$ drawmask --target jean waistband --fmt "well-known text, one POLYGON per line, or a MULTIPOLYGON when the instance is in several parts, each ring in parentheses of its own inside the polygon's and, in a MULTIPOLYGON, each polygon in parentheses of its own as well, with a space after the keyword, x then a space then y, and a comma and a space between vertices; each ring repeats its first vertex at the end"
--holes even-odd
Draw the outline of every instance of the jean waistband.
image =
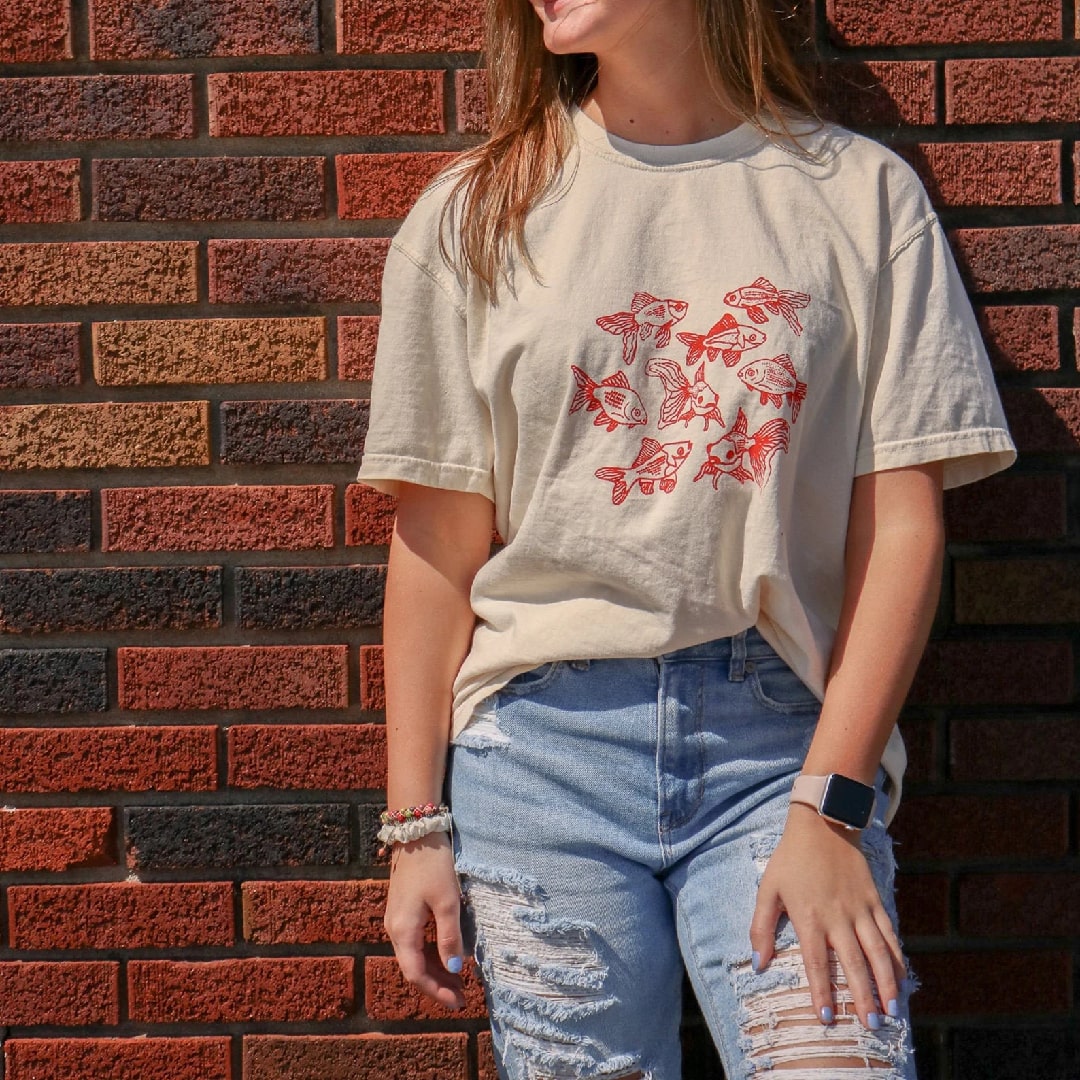
POLYGON ((746 661, 776 656, 776 652, 755 627, 750 627, 733 635, 718 638, 659 655, 656 660, 663 664, 702 660, 722 661, 729 664, 734 678, 742 678, 742 668, 746 661))

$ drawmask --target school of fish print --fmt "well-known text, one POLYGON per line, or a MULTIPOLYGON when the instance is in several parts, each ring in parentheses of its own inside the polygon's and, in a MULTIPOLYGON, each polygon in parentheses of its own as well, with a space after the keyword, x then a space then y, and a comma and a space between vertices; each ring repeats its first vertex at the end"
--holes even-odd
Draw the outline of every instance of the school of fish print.
MULTIPOLYGON (((744 360, 743 354, 765 346, 770 336, 763 328, 772 317, 781 318, 797 337, 804 329, 797 313, 812 303, 810 294, 777 287, 765 276, 725 294, 723 303, 744 313, 754 325, 746 325, 729 311, 705 333, 683 330, 674 336, 687 349, 683 366, 668 357, 654 356, 645 363, 645 375, 659 381, 663 394, 655 424, 660 431, 681 423, 686 431, 694 421, 701 420, 706 433, 716 423, 721 435, 705 446, 705 456, 692 482, 710 478, 716 491, 723 477, 763 488, 770 478, 775 457, 788 451, 790 426, 795 424, 808 389, 788 353, 744 360), (720 358, 716 371, 735 368, 734 375, 748 389, 757 394, 761 409, 789 411, 789 418, 773 415, 753 430, 742 406, 728 427, 720 409, 720 394, 708 380, 705 370, 720 358), (683 367, 695 369, 691 380, 683 367)), ((610 484, 613 505, 623 505, 636 487, 643 496, 675 490, 680 470, 694 453, 693 439, 667 442, 645 435, 631 464, 606 466, 595 471, 596 478, 610 484)), ((622 339, 623 364, 633 365, 644 342, 664 350, 672 341, 673 327, 688 317, 689 302, 635 292, 628 309, 596 318, 597 327, 622 339)), ((577 386, 568 412, 594 413, 593 424, 610 433, 621 427, 630 430, 649 423, 648 407, 622 368, 598 381, 574 363, 570 370, 577 386)))

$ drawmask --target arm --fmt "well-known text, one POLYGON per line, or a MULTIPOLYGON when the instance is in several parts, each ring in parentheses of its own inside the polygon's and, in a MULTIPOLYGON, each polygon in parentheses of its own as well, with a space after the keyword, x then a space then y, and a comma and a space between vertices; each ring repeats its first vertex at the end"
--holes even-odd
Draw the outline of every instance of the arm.
MULTIPOLYGON (((493 522, 493 504, 482 495, 402 484, 391 545, 385 594, 383 642, 387 701, 388 805, 393 808, 441 801, 449 735, 452 684, 471 643, 475 618, 470 603, 471 583, 477 571, 489 556, 493 522)), ((460 978, 446 971, 446 960, 462 954, 459 891, 448 834, 437 833, 394 848, 385 924, 404 976, 418 988, 447 1006, 463 1006, 460 978), (431 915, 435 917, 440 963, 424 951, 424 929, 431 915)))
MULTIPOLYGON (((808 774, 842 773, 870 785, 926 644, 939 593, 944 537, 941 506, 942 464, 935 463, 862 475, 854 481, 846 547, 844 599, 820 718, 803 769, 808 774)), ((876 1012, 872 980, 884 1007, 896 996, 905 971, 899 945, 854 834, 825 820, 811 807, 792 803, 782 838, 762 877, 750 937, 764 967, 772 956, 776 922, 781 911, 787 911, 798 936, 816 1013, 833 1004, 828 972, 828 947, 837 952, 863 1024, 876 1012)))

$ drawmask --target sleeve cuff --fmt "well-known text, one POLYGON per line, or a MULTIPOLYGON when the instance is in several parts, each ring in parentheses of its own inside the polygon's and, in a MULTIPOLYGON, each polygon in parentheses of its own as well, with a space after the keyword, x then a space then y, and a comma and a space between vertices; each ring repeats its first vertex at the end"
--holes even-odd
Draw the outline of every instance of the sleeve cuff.
POLYGON ((948 489, 977 481, 1010 466, 1016 459, 1016 449, 1008 432, 1001 428, 984 428, 959 432, 954 432, 878 444, 860 449, 856 457, 854 476, 944 460, 944 488, 948 489))
POLYGON ((471 466, 436 462, 417 458, 380 454, 365 454, 356 477, 357 481, 392 496, 398 495, 400 483, 405 482, 423 486, 482 494, 494 503, 494 486, 491 472, 471 466))

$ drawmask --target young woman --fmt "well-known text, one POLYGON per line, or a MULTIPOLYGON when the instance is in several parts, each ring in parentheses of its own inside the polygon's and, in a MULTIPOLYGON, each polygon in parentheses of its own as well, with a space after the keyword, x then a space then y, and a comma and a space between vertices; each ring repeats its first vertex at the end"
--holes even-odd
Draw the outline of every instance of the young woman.
POLYGON ((942 561, 941 490, 1003 469, 1015 457, 977 329, 939 223, 913 171, 884 147, 816 119, 767 0, 489 0, 487 49, 492 136, 428 188, 396 236, 387 259, 370 429, 359 479, 399 497, 386 590, 384 627, 390 808, 382 835, 393 851, 386 924, 405 978, 448 1007, 462 1004, 462 895, 504 1080, 678 1080, 679 1002, 684 965, 731 1078, 775 1072, 786 1080, 914 1077, 906 998, 913 987, 896 929, 888 823, 898 804, 905 753, 894 724, 930 630, 942 561), (424 928, 433 915, 438 948, 424 948, 424 928), (493 527, 505 542, 491 557, 493 527))

